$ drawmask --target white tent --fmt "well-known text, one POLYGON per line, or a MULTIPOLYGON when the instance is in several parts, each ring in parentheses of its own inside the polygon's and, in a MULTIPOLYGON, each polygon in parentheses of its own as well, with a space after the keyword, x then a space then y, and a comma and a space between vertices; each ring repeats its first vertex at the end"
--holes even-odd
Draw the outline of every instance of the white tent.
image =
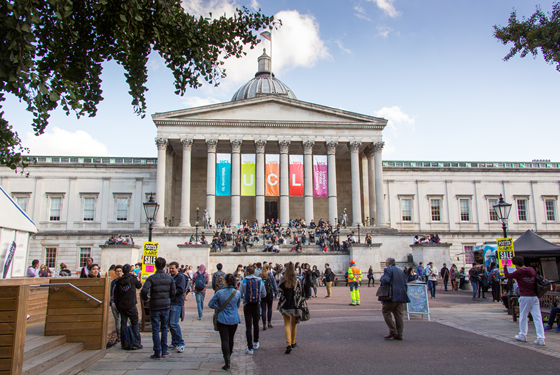
POLYGON ((26 266, 29 243, 29 234, 37 232, 36 226, 26 213, 19 207, 4 189, 0 185, 0 278, 8 278, 25 276, 26 272, 26 266), (10 249, 14 253, 10 257, 10 249))

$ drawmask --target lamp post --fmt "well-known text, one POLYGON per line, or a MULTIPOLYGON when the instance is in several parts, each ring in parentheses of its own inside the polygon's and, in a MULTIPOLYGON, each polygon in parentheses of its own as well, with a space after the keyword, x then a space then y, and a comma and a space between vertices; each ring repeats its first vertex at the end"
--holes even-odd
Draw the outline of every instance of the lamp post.
POLYGON ((507 238, 507 222, 511 209, 512 204, 506 203, 503 198, 501 194, 500 195, 500 196, 498 204, 494 205, 493 206, 494 209, 500 221, 502 222, 503 238, 507 238))
POLYGON ((144 208, 147 219, 149 226, 149 236, 148 241, 151 242, 152 240, 152 235, 153 225, 159 208, 159 204, 153 200, 153 193, 150 193, 150 196, 148 202, 143 203, 144 208))
POLYGON ((196 242, 198 243, 198 234, 199 218, 199 208, 198 206, 196 210, 197 216, 197 218, 195 223, 196 231, 195 230, 196 236, 195 234, 196 238, 196 242))
POLYGON ((357 243, 360 243, 360 224, 358 221, 357 225, 358 231, 358 239, 357 243))

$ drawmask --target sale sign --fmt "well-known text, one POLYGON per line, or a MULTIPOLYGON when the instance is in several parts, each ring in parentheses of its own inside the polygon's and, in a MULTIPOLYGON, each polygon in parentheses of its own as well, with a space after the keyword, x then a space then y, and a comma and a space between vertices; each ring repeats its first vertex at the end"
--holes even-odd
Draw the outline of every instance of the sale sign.
POLYGON ((327 164, 327 155, 313 155, 313 170, 314 192, 314 197, 328 197, 328 183, 327 179, 328 175, 327 164))
POLYGON ((146 281, 148 277, 156 272, 155 265, 155 261, 158 257, 158 243, 154 242, 144 242, 143 252, 142 259, 142 263, 141 280, 146 281))
POLYGON ((289 155, 289 196, 304 196, 304 174, 303 159, 303 155, 289 155))
POLYGON ((265 196, 279 196, 279 154, 266 154, 265 169, 265 196))
POLYGON ((499 271, 502 276, 504 275, 504 268, 507 267, 509 273, 515 272, 516 268, 512 263, 512 258, 515 256, 514 251, 513 238, 498 238, 497 241, 497 252, 496 250, 498 261, 499 271))

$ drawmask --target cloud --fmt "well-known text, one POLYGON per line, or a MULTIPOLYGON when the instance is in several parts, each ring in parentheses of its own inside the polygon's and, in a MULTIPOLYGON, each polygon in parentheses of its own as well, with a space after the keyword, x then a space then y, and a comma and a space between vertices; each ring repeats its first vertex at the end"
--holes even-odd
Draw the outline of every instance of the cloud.
POLYGON ((23 144, 30 149, 30 155, 61 156, 111 156, 106 145, 96 140, 83 130, 78 130, 75 132, 70 132, 56 127, 48 129, 45 133, 39 136, 35 136, 32 132, 27 132, 23 144))
POLYGON ((353 8, 358 12, 354 14, 359 18, 369 21, 371 21, 371 20, 367 15, 365 9, 358 4, 353 8))
POLYGON ((377 26, 378 33, 377 36, 380 36, 384 38, 387 38, 389 34, 393 29, 390 28, 386 26, 377 26))
MULTIPOLYGON (((225 14, 228 17, 233 17, 235 13, 235 9, 240 7, 236 3, 226 0, 183 0, 182 5, 184 10, 191 15, 207 17, 212 13, 212 18, 218 18, 225 14)), ((252 2, 251 6, 254 4, 252 2)), ((251 0, 255 2, 255 0, 251 0)))
POLYGON ((334 41, 342 51, 343 52, 349 54, 353 53, 352 52, 351 50, 345 48, 341 40, 339 39, 334 40, 334 41))
POLYGON ((250 7, 256 11, 260 8, 260 6, 257 0, 252 0, 251 3, 250 7))
POLYGON ((374 2, 375 2, 379 9, 380 8, 387 15, 393 18, 399 16, 400 12, 396 10, 393 4, 395 0, 368 0, 374 2))
POLYGON ((221 102, 221 101, 212 97, 205 97, 207 98, 198 97, 190 96, 192 97, 187 97, 182 101, 186 106, 191 107, 196 107, 208 105, 217 103, 221 102))
POLYGON ((407 114, 402 111, 400 107, 396 106, 391 107, 384 107, 379 110, 374 112, 375 116, 386 118, 388 120, 388 124, 396 137, 398 132, 403 127, 409 130, 415 131, 415 119, 411 117, 407 114))

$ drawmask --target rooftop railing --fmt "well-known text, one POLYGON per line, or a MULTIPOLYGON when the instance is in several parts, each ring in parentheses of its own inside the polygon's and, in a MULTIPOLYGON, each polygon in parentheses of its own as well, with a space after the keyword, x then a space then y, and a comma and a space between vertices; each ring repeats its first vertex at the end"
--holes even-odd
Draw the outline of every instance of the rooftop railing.
POLYGON ((157 165, 157 158, 143 158, 121 157, 79 157, 57 156, 31 156, 28 158, 36 160, 36 163, 40 165, 45 164, 81 164, 124 165, 157 165))
POLYGON ((485 169, 489 168, 502 169, 560 169, 560 163, 552 162, 460 162, 438 161, 383 161, 383 167, 410 168, 452 168, 485 169))

